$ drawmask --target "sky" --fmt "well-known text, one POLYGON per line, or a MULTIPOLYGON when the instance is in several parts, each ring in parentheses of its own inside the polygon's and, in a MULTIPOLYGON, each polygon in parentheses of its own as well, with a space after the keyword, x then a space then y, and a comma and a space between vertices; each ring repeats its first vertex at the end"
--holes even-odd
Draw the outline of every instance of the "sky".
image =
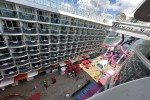
POLYGON ((70 5, 72 1, 73 1, 73 6, 79 9, 81 9, 90 13, 90 12, 93 13, 91 12, 96 12, 101 15, 101 14, 105 14, 109 16, 116 16, 118 12, 119 13, 124 13, 128 16, 132 17, 133 15, 133 13, 137 8, 143 0, 58 0, 59 2, 63 2, 66 5, 70 5))

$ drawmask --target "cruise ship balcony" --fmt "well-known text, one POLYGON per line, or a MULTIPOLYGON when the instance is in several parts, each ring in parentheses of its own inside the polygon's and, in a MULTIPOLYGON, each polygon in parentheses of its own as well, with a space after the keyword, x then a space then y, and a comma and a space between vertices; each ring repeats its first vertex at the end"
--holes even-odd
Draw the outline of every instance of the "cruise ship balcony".
POLYGON ((72 47, 72 43, 67 43, 66 46, 67 49, 71 49, 72 47))
POLYGON ((43 46, 39 46, 41 47, 40 50, 41 53, 49 53, 50 52, 49 47, 50 46, 45 45, 41 45, 43 46))
POLYGON ((62 19, 61 17, 60 24, 67 25, 71 24, 70 23, 69 20, 65 19, 62 19))
POLYGON ((28 54, 30 55, 34 55, 39 53, 39 51, 34 49, 30 49, 32 50, 28 50, 28 54))
POLYGON ((38 21, 45 22, 49 22, 50 21, 48 16, 38 15, 38 21))
POLYGON ((69 35, 68 36, 67 42, 73 42, 73 36, 69 35))
POLYGON ((36 28, 32 28, 22 27, 23 33, 26 34, 32 34, 37 35, 37 29, 36 28))
POLYGON ((42 35, 49 35, 50 34, 50 30, 49 32, 48 28, 44 28, 46 29, 38 29, 39 34, 42 35))
POLYGON ((15 66, 15 64, 13 62, 12 58, 5 60, 1 60, 0 63, 0 68, 1 70, 11 68, 15 66))
POLYGON ((25 57, 19 58, 15 58, 16 65, 21 66, 19 65, 24 65, 29 63, 28 57, 27 56, 25 57))
POLYGON ((5 60, 3 59, 11 58, 11 57, 10 53, 2 53, 0 50, 0 60, 5 60))
POLYGON ((31 71, 30 64, 26 64, 28 65, 19 66, 19 70, 18 70, 20 74, 29 73, 27 72, 31 71))
POLYGON ((29 59, 31 63, 37 62, 41 60, 41 59, 39 55, 35 55, 33 56, 29 56, 29 59))
POLYGON ((50 59, 50 54, 48 53, 44 53, 40 55, 42 60, 46 59, 50 59))
POLYGON ((71 49, 71 53, 74 54, 76 53, 76 49, 71 49))
POLYGON ((60 19, 58 18, 51 17, 51 23, 60 24, 60 19))
POLYGON ((58 62, 63 62, 64 61, 64 57, 58 57, 58 62))
POLYGON ((45 60, 43 61, 42 62, 42 67, 46 67, 50 66, 50 61, 49 60, 45 60))
POLYGON ((55 35, 56 34, 60 34, 60 30, 57 30, 51 29, 51 33, 49 34, 54 34, 55 35))
POLYGON ((57 63, 57 58, 51 58, 50 61, 51 66, 52 65, 57 63))
POLYGON ((17 34, 15 35, 20 34, 23 32, 21 32, 21 28, 19 27, 7 27, 4 25, 3 24, 2 29, 3 33, 6 34, 12 34, 14 35, 17 34))
POLYGON ((49 42, 49 36, 39 36, 39 43, 45 45, 43 44, 47 44, 48 46, 49 42))
POLYGON ((50 57, 53 58, 57 57, 58 55, 58 53, 56 52, 50 52, 50 57))
POLYGON ((35 14, 23 12, 19 12, 19 17, 20 19, 31 20, 37 20, 35 18, 35 14))
POLYGON ((70 59, 70 54, 66 54, 64 57, 64 60, 66 60, 70 59))
POLYGON ((37 69, 41 68, 41 62, 39 61, 40 62, 33 63, 31 64, 32 68, 33 69, 37 70, 37 69))
POLYGON ((70 31, 68 33, 71 35, 73 35, 77 32, 73 31, 70 31))
POLYGON ((24 43, 21 41, 8 41, 8 45, 9 47, 13 47, 24 46, 24 43))
POLYGON ((58 51, 58 45, 56 44, 51 44, 50 47, 50 51, 58 51))
POLYGON ((5 41, 0 41, 0 48, 6 47, 5 41))
POLYGON ((79 36, 74 36, 74 37, 73 41, 76 42, 80 41, 79 40, 79 36))
POLYGON ((66 38, 68 37, 61 35, 60 36, 60 41, 61 43, 65 43, 66 42, 66 38))
POLYGON ((4 70, 4 74, 3 74, 5 78, 10 78, 15 76, 18 75, 18 72, 16 67, 15 67, 8 69, 4 70))
POLYGON ((60 57, 64 56, 65 52, 66 51, 59 51, 58 54, 59 58, 60 57))
POLYGON ((69 50, 68 48, 65 53, 66 54, 70 54, 71 52, 70 48, 69 50))
POLYGON ((17 58, 22 57, 27 55, 27 51, 26 53, 25 49, 26 51, 25 47, 21 47, 23 48, 12 48, 10 49, 13 57, 17 58))
POLYGON ((17 12, 14 10, 6 9, 0 8, 0 16, 3 17, 15 18, 19 17, 17 15, 17 12))
POLYGON ((61 50, 61 51, 66 49, 66 45, 64 44, 59 44, 59 50, 61 50))
POLYGON ((38 45, 38 41, 36 40, 32 40, 30 41, 25 41, 25 44, 28 45, 38 45))
POLYGON ((58 43, 59 41, 59 37, 54 35, 51 35, 50 38, 51 43, 58 43))
POLYGON ((64 35, 68 34, 68 31, 66 30, 61 30, 61 34, 64 35))

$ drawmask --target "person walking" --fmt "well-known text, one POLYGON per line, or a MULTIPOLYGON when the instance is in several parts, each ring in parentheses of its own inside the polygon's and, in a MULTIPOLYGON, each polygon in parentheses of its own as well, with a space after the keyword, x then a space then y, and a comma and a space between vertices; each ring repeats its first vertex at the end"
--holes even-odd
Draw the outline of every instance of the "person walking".
POLYGON ((48 83, 47 80, 43 80, 45 81, 43 82, 46 89, 47 91, 48 87, 48 83))

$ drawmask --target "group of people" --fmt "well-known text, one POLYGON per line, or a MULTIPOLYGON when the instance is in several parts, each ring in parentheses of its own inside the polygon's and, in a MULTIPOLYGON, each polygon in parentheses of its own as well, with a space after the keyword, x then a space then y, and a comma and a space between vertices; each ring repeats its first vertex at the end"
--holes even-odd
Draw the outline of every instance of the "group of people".
MULTIPOLYGON (((49 89, 47 88, 51 85, 50 84, 49 85, 47 80, 44 80, 43 83, 46 89, 49 89)), ((51 80, 52 80, 52 84, 55 84, 56 82, 56 77, 52 77, 51 80)))

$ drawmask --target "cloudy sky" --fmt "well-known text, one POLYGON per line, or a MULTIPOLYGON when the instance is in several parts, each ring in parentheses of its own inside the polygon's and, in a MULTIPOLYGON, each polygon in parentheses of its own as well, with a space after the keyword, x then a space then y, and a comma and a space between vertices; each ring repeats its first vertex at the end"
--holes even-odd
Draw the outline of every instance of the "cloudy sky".
MULTIPOLYGON (((124 13, 128 16, 132 16, 134 11, 135 11, 135 10, 140 4, 143 0, 73 0, 73 6, 77 8, 81 9, 85 11, 96 12, 98 12, 98 14, 103 14, 105 10, 105 12, 106 14, 111 16, 115 16, 116 14, 120 12, 124 13)), ((69 4, 67 5, 71 4, 72 0, 59 0, 59 2, 65 2, 65 4, 69 4)))

